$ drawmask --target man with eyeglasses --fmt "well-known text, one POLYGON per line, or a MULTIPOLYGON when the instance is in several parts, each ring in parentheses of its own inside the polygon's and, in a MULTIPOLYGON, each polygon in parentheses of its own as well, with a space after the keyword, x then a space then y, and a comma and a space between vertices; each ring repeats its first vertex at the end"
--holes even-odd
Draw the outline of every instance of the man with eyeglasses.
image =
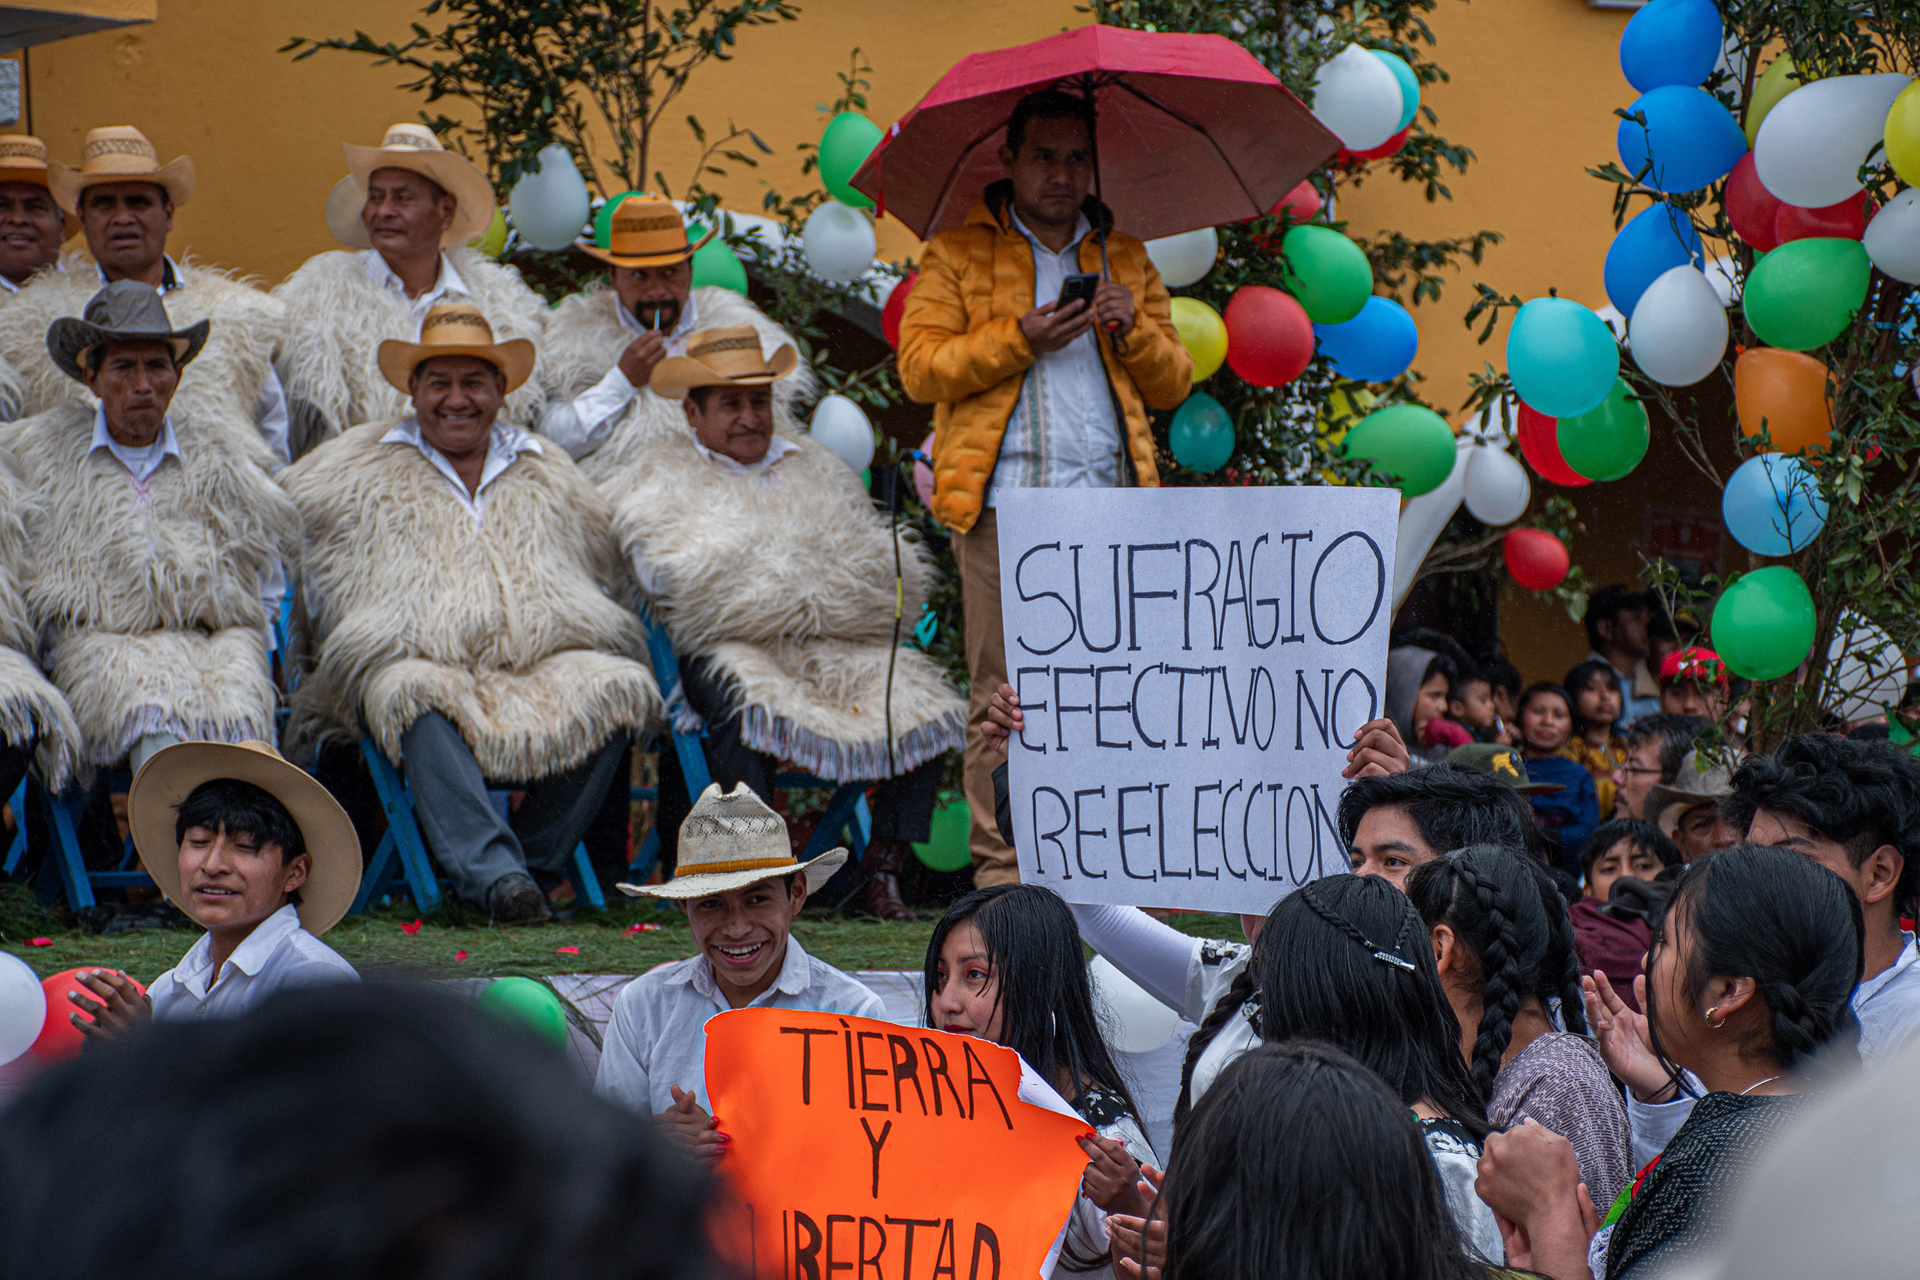
POLYGON ((1658 714, 1643 718, 1628 729, 1626 735, 1627 749, 1625 763, 1614 770, 1617 792, 1615 816, 1652 821, 1646 810, 1647 795, 1655 786, 1670 785, 1675 781, 1681 761, 1708 723, 1704 718, 1690 715, 1658 714))

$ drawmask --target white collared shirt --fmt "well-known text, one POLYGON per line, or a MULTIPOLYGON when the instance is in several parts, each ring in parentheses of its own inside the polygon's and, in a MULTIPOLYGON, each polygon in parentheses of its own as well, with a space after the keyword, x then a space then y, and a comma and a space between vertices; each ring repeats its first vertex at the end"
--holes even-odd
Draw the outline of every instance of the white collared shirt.
POLYGON ((114 440, 109 430, 103 406, 96 409, 95 423, 89 453, 105 448, 121 463, 144 494, 147 482, 169 455, 184 465, 184 460, 170 416, 163 418, 162 429, 155 443, 143 449, 121 444, 114 440))
POLYGON ((528 433, 497 419, 491 430, 488 450, 477 489, 471 493, 453 465, 444 455, 424 440, 415 417, 409 416, 403 419, 382 438, 382 442, 410 445, 418 449, 441 474, 452 492, 473 519, 476 530, 483 525, 488 491, 493 482, 523 453, 542 454, 544 450, 539 440, 528 433))
POLYGON ((471 297, 470 293, 451 261, 444 252, 439 255, 439 270, 435 283, 416 298, 408 298, 404 283, 377 250, 366 250, 359 255, 363 269, 371 282, 394 295, 408 307, 412 322, 414 339, 418 339, 421 324, 430 309, 452 295, 471 297))
MULTIPOLYGON (((704 1078, 707 1020, 732 1008, 717 986, 710 960, 703 954, 658 967, 630 982, 617 996, 606 1033, 594 1087, 596 1093, 644 1115, 660 1114, 673 1105, 672 1085, 694 1093, 702 1107, 710 1105, 704 1078)), ((776 983, 744 1007, 793 1009, 876 1018, 886 1017, 882 1000, 854 978, 809 955, 792 936, 776 983)))
POLYGON ((149 989, 154 1021, 183 1021, 207 1017, 233 1017, 247 1012, 278 990, 334 982, 359 982, 359 976, 349 963, 301 926, 297 908, 290 903, 256 926, 215 974, 211 960, 211 934, 202 935, 175 967, 159 976, 149 989))
MULTIPOLYGON (((789 455, 800 452, 800 446, 776 434, 771 437, 768 452, 754 464, 744 464, 707 448, 694 437, 693 444, 699 454, 730 476, 751 479, 764 488, 770 488, 779 483, 778 475, 773 469, 778 462, 789 455)), ((636 550, 630 556, 636 579, 649 596, 658 599, 671 594, 673 585, 667 575, 636 550)))
POLYGON ((0 288, 9 293, 19 293, 22 287, 3 275, 0 275, 0 288))
MULTIPOLYGON (((599 382, 571 400, 551 399, 542 415, 540 433, 556 442, 576 460, 587 456, 606 441, 616 420, 639 392, 616 363, 599 382)), ((666 336, 665 356, 684 356, 687 340, 699 327, 698 306, 690 293, 673 328, 666 336)), ((650 331, 640 324, 611 289, 607 295, 622 328, 637 337, 650 331)))

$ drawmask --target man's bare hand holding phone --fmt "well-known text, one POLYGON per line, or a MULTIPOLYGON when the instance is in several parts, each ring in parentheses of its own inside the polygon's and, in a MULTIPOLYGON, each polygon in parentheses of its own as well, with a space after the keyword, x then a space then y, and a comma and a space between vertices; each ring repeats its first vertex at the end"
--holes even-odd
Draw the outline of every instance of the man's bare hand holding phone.
POLYGON ((1097 301, 1099 282, 1096 274, 1078 274, 1067 276, 1058 300, 1035 308, 1022 317, 1019 326, 1036 356, 1061 350, 1090 329, 1095 318, 1092 304, 1097 301))

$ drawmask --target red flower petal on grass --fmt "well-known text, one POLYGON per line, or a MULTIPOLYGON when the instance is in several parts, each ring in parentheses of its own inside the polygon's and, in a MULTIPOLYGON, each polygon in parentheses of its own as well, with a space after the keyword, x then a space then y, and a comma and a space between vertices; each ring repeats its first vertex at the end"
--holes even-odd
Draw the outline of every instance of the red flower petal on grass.
POLYGON ((45 937, 40 937, 29 940, 29 945, 35 947, 48 947, 53 945, 53 941, 49 938, 45 937))
POLYGON ((454 958, 456 962, 466 961, 469 957, 469 953, 464 948, 456 951, 454 958))
POLYGON ((580 948, 577 946, 563 946, 555 949, 555 954, 565 954, 576 955, 580 954, 580 948))
POLYGON ((663 926, 657 924, 641 923, 635 923, 626 928, 622 933, 629 935, 646 932, 657 932, 662 930, 663 926))
POLYGON ((422 920, 417 918, 416 920, 410 923, 404 923, 399 926, 404 934, 411 935, 417 934, 421 929, 423 924, 422 920))

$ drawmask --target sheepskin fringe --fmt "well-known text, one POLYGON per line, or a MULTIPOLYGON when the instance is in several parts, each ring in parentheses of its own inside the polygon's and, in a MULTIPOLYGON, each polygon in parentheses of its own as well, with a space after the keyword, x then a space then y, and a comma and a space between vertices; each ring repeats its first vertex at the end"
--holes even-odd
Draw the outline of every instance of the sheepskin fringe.
POLYGON ((207 633, 161 630, 135 635, 82 631, 62 636, 54 652, 53 681, 66 695, 79 730, 84 758, 90 765, 107 766, 125 758, 133 744, 149 733, 169 733, 187 740, 273 742, 276 692, 271 675, 264 628, 234 627, 207 633))
POLYGON ((63 791, 75 773, 82 736, 66 700, 27 657, 11 649, 0 649, 0 737, 13 746, 34 745, 39 772, 49 789, 56 794, 63 791))
POLYGON ((747 706, 742 716, 742 741, 751 748, 797 764, 822 779, 836 782, 880 779, 905 773, 947 752, 965 748, 966 715, 963 711, 949 715, 936 722, 920 726, 898 736, 890 763, 885 740, 845 744, 820 737, 783 718, 771 716, 761 707, 747 706))
POLYGON ((32 619, 22 587, 32 573, 33 555, 27 525, 28 518, 38 507, 39 496, 20 479, 20 465, 10 449, 0 445, 0 646, 25 654, 34 652, 38 644, 37 628, 32 619))
MULTIPOLYGON (((408 302, 368 278, 361 253, 331 250, 312 257, 272 292, 288 312, 288 336, 275 361, 289 397, 309 405, 318 414, 325 439, 336 436, 351 426, 411 413, 407 397, 388 383, 377 365, 378 346, 385 339, 419 340, 408 302)), ((543 336, 547 307, 513 268, 497 264, 462 245, 445 253, 470 292, 447 296, 470 300, 486 314, 498 341, 527 337, 536 343, 536 362, 529 380, 508 397, 502 414, 507 421, 536 427, 544 403, 543 336)))

